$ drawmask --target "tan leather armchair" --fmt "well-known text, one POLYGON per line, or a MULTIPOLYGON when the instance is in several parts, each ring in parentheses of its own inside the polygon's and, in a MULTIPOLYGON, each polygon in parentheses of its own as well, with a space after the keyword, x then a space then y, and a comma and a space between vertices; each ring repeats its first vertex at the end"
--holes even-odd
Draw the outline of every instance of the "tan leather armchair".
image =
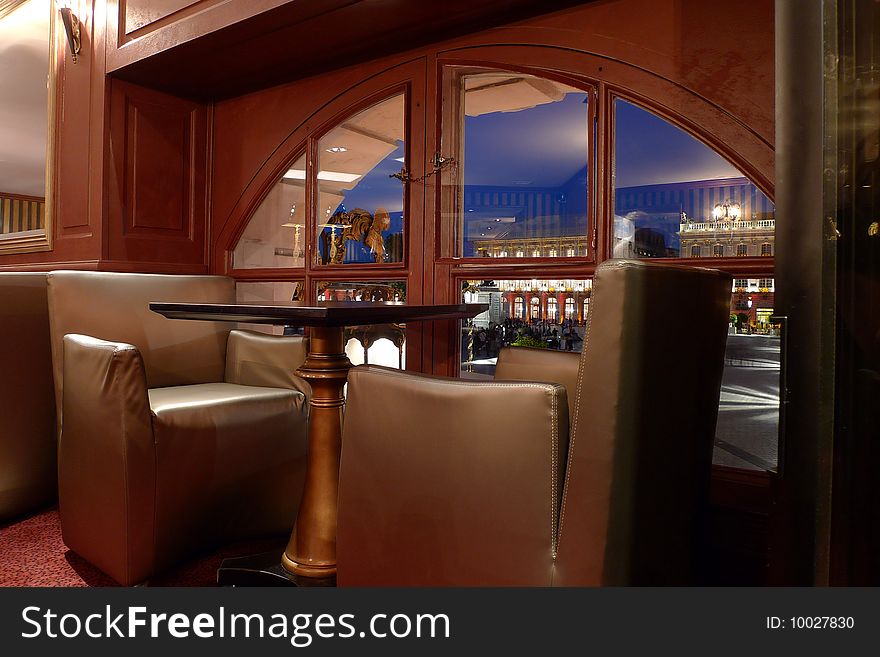
POLYGON ((50 346, 46 275, 42 273, 0 273, 0 523, 53 503, 57 494, 55 420, 55 408, 50 346))
POLYGON ((196 552, 233 538, 289 533, 295 519, 303 484, 307 449, 307 384, 291 372, 306 359, 307 344, 302 337, 279 337, 230 329, 231 323, 169 320, 148 310, 150 301, 234 302, 234 280, 215 276, 177 276, 84 272, 49 273, 49 302, 56 389, 60 401, 59 500, 63 538, 68 547, 125 585, 141 582, 196 552))
POLYGON ((570 586, 687 584, 693 580, 695 526, 706 501, 723 363, 732 278, 713 270, 614 260, 599 265, 594 279, 589 328, 582 355, 516 348, 502 351, 494 383, 446 379, 367 366, 352 369, 349 378, 340 473, 337 550, 339 586, 559 585, 570 586), (686 298, 685 315, 672 314, 686 298))

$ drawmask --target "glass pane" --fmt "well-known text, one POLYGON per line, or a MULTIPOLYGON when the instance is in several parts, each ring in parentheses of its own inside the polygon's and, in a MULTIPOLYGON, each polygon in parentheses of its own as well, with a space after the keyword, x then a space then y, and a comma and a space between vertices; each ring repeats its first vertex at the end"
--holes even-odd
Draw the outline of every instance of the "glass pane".
MULTIPOLYGON (((236 302, 241 303, 270 305, 302 300, 303 294, 303 283, 299 281, 287 282, 247 282, 237 281, 236 286, 236 302)), ((280 334, 292 334, 301 333, 301 327, 287 327, 267 325, 242 325, 248 329, 267 333, 280 334)))
POLYGON ((251 218, 233 253, 233 267, 238 269, 303 267, 305 252, 305 154, 297 160, 283 177, 272 189, 251 218))
POLYGON ((461 321, 461 376, 468 378, 481 378, 494 375, 498 354, 502 347, 510 345, 580 352, 583 345, 592 287, 592 280, 471 280, 462 283, 462 300, 467 303, 489 303, 489 309, 471 320, 461 321))
POLYGON ((347 119, 324 135, 318 142, 318 189, 317 230, 318 260, 321 264, 384 263, 403 262, 404 184, 391 176, 405 167, 405 95, 399 94, 347 119))
POLYGON ((679 128, 650 112, 631 103, 618 99, 615 104, 614 229, 614 258, 648 258, 667 257, 700 258, 772 255, 775 236, 775 205, 738 170, 710 148, 679 128))
POLYGON ((517 258, 586 256, 588 247, 588 142, 589 126, 588 93, 546 78, 505 72, 491 72, 461 76, 460 83, 463 111, 463 144, 459 154, 460 196, 443 197, 445 203, 457 203, 459 228, 456 255, 467 257, 506 257, 517 258))
MULTIPOLYGON (((353 365, 372 364, 401 369, 405 369, 406 359, 406 331, 405 324, 386 324, 382 325, 352 326, 345 328, 346 352, 353 365)), ((325 301, 406 302, 406 281, 333 282, 317 282, 316 287, 316 297, 319 302, 325 301)))
POLYGON ((780 378, 780 331, 768 321, 773 313, 775 294, 774 278, 770 275, 757 278, 738 278, 734 280, 730 311, 730 321, 715 442, 714 463, 733 467, 762 470, 775 468, 777 464, 780 378))

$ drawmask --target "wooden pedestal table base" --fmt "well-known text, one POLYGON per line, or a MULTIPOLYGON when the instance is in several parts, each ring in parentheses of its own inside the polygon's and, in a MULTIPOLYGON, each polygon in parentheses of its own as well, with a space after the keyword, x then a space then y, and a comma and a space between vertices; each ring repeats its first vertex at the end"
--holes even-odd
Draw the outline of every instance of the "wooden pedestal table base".
POLYGON ((311 384, 312 390, 308 435, 309 449, 303 496, 293 532, 285 550, 225 560, 218 571, 218 585, 267 585, 326 586, 335 584, 336 568, 336 536, 338 479, 341 448, 342 415, 344 400, 342 392, 351 364, 344 352, 343 331, 345 326, 362 326, 436 320, 455 320, 469 318, 487 310, 488 304, 413 305, 394 303, 333 302, 313 306, 291 303, 279 305, 186 303, 150 303, 151 309, 170 319, 221 321, 310 327, 310 354, 296 373, 311 384))
POLYGON ((295 373, 310 383, 312 393, 309 403, 310 411, 308 437, 309 448, 307 469, 303 496, 295 526, 282 559, 283 568, 295 575, 320 578, 334 577, 336 572, 336 538, 338 481, 341 447, 342 414, 344 403, 343 389, 352 364, 344 352, 343 327, 312 327, 309 354, 305 362, 295 373))

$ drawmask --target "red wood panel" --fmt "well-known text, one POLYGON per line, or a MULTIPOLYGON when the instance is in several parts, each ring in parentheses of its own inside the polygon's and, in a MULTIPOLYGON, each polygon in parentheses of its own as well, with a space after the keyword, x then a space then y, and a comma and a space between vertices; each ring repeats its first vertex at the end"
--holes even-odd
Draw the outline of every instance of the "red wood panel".
POLYGON ((202 105, 117 81, 112 84, 110 145, 114 174, 109 199, 109 259, 123 261, 204 264, 207 196, 208 132, 208 108, 202 105))
MULTIPOLYGON (((124 33, 129 34, 183 9, 196 4, 205 4, 205 0, 120 0, 119 10, 120 16, 120 21, 124 27, 124 33)), ((212 3, 217 0, 207 0, 212 3)))

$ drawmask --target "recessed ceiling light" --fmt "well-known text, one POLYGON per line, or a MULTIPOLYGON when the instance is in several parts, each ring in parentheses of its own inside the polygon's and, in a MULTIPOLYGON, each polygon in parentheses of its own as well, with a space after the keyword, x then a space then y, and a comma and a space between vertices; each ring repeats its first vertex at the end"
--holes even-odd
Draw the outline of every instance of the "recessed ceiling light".
POLYGON ((327 147, 326 152, 333 153, 342 153, 347 152, 348 149, 342 146, 334 146, 329 148, 328 149, 327 147))

